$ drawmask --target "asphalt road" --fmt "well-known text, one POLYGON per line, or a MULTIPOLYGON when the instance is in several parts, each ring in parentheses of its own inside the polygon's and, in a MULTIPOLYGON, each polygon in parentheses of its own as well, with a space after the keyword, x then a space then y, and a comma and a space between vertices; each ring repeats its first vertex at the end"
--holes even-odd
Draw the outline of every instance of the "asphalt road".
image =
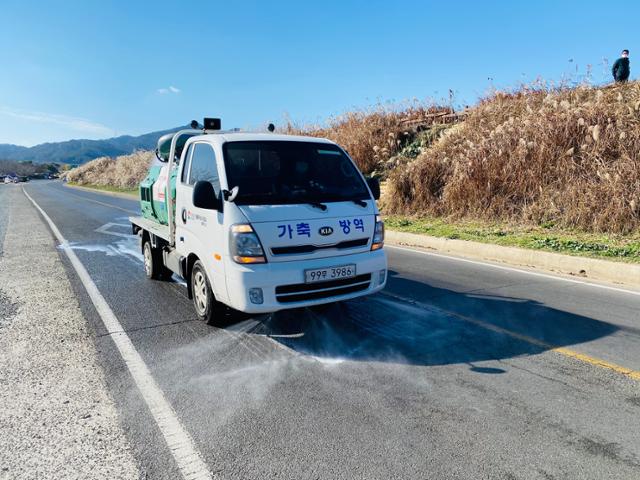
MULTIPOLYGON (((627 373, 640 371, 640 295, 404 249, 387 248, 391 270, 387 289, 378 295, 332 307, 322 312, 305 310, 248 318, 231 318, 226 328, 213 328, 198 321, 181 282, 153 282, 145 279, 136 239, 130 235, 127 216, 137 211, 137 202, 64 187, 56 182, 32 182, 24 187, 64 235, 122 325, 213 474, 219 478, 256 479, 272 478, 311 479, 357 478, 510 479, 549 478, 640 479, 640 382, 627 373)), ((61 256, 95 338, 109 386, 140 467, 150 479, 180 479, 174 459, 112 341, 65 255, 61 256)))

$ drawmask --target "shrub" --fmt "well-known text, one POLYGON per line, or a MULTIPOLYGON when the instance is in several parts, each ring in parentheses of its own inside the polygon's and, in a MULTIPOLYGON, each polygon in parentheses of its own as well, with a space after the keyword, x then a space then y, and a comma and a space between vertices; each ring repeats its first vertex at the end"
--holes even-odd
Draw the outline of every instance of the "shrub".
POLYGON ((137 151, 132 154, 115 157, 102 157, 86 163, 68 172, 66 175, 68 181, 82 185, 88 185, 107 186, 125 189, 132 189, 137 187, 140 182, 144 179, 152 162, 155 157, 154 153, 149 151, 137 151))

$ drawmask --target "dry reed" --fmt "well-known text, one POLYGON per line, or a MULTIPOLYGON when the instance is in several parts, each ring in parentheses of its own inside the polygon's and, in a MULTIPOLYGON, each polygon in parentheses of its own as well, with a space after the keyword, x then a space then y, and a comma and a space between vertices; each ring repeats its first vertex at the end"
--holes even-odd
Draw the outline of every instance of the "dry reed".
POLYGON ((414 132, 410 131, 412 122, 419 121, 437 113, 452 113, 450 108, 413 103, 409 105, 388 107, 379 105, 371 109, 350 112, 329 119, 326 126, 314 126, 298 127, 289 123, 283 132, 290 134, 305 135, 326 138, 335 142, 343 147, 355 161, 363 173, 370 174, 383 169, 385 162, 398 153, 403 146, 410 140, 414 132))
POLYGON ((583 86, 572 89, 523 88, 511 93, 498 92, 482 101, 470 112, 465 121, 448 130, 436 143, 403 168, 391 173, 385 205, 389 212, 507 221, 518 223, 549 224, 598 232, 628 233, 640 227, 640 83, 632 82, 627 84, 595 88, 583 86))
POLYGON ((137 187, 140 181, 144 179, 152 162, 155 157, 154 153, 149 151, 137 151, 132 154, 115 157, 102 157, 86 163, 68 172, 66 175, 68 181, 82 185, 91 185, 113 187, 124 189, 132 189, 137 187))

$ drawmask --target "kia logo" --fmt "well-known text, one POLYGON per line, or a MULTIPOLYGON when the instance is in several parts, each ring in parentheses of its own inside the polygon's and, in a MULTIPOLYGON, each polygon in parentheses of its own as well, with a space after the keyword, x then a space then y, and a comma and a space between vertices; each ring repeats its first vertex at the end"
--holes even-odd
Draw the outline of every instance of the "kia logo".
POLYGON ((328 226, 324 226, 319 229, 319 234, 323 236, 328 236, 332 234, 333 232, 334 231, 332 227, 328 226))

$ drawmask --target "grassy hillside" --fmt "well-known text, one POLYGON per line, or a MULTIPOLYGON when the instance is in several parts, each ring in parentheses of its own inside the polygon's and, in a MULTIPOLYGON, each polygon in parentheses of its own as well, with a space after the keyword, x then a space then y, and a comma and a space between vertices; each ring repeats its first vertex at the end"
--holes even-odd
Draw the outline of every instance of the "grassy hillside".
POLYGON ((627 233, 640 228, 640 83, 597 88, 588 87, 554 90, 525 88, 513 93, 498 93, 482 101, 470 111, 465 121, 448 130, 439 141, 390 175, 386 205, 388 213, 415 214, 456 219, 474 219, 581 229, 585 231, 627 233))
POLYGON ((419 104, 411 104, 406 106, 396 107, 377 106, 371 109, 350 112, 327 120, 326 126, 311 126, 299 127, 288 123, 283 133, 315 136, 330 139, 345 148, 356 162, 363 173, 384 175, 386 170, 396 166, 392 159, 402 155, 404 148, 410 145, 418 145, 432 127, 438 131, 452 120, 453 111, 448 107, 419 104))

